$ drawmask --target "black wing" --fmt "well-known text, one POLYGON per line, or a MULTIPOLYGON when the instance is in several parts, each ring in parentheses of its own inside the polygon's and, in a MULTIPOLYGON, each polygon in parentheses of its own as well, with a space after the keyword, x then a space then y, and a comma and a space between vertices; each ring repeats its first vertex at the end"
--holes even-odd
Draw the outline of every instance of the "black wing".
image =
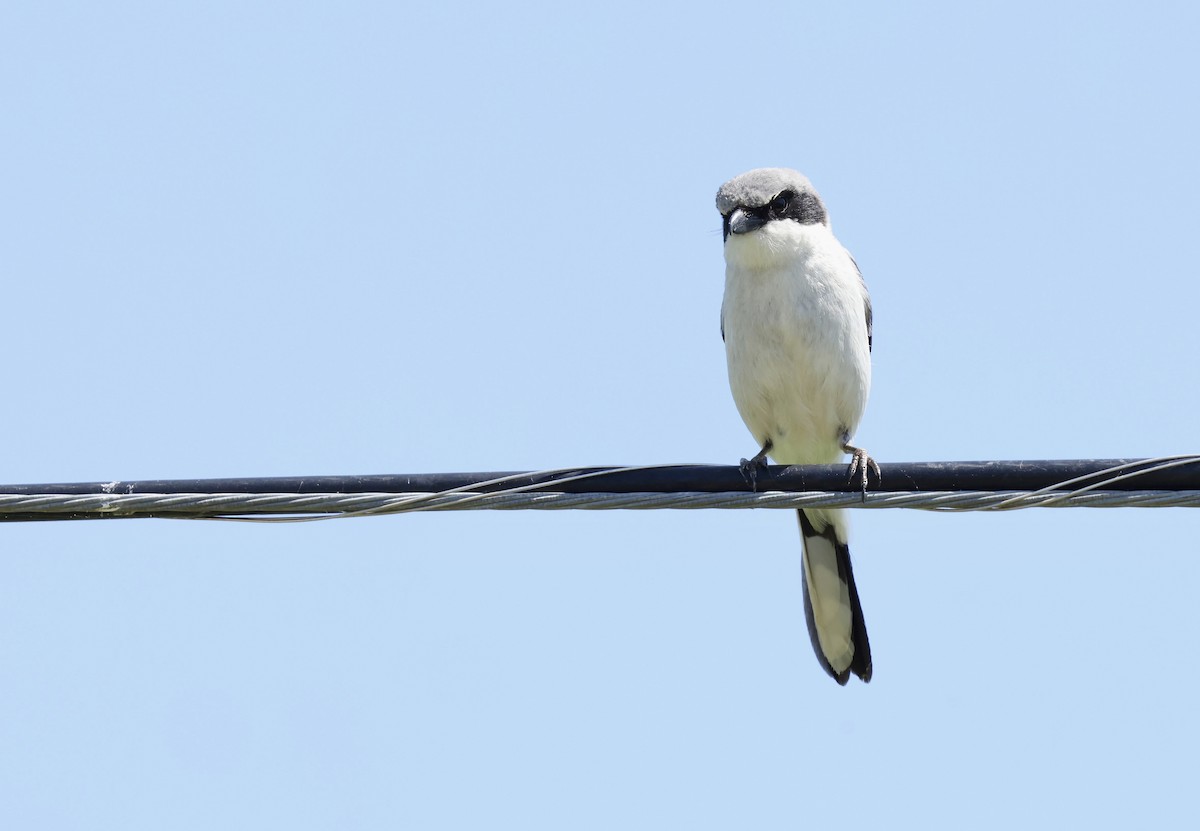
POLYGON ((868 339, 869 352, 873 345, 873 314, 871 302, 861 271, 853 257, 851 256, 851 260, 855 267, 863 287, 864 295, 865 317, 868 339))

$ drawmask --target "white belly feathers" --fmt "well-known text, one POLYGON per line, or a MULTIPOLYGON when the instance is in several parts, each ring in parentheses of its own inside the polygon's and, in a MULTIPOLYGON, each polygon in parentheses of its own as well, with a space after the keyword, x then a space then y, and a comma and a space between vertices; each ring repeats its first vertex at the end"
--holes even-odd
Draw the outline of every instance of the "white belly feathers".
POLYGON ((772 459, 782 464, 831 463, 842 458, 843 433, 852 436, 863 413, 870 385, 870 360, 865 313, 865 290, 851 257, 824 226, 802 228, 787 222, 789 233, 762 241, 763 229, 752 239, 731 238, 727 244, 726 282, 722 318, 731 388, 738 411, 760 445, 768 439, 773 442, 772 459))

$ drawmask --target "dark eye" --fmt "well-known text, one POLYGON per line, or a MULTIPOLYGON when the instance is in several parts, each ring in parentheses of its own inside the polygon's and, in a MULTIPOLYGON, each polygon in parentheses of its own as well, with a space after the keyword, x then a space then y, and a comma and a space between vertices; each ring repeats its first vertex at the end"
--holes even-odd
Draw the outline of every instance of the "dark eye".
POLYGON ((794 194, 790 191, 784 191, 779 194, 771 201, 770 206, 771 212, 777 215, 781 215, 785 214, 789 207, 794 194))

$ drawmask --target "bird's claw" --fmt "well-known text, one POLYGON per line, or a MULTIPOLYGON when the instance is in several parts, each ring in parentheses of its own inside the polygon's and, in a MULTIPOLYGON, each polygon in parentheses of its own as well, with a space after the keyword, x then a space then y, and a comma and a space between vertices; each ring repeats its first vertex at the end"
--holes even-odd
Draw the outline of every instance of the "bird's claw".
POLYGON ((878 484, 882 479, 881 471, 877 462, 862 448, 846 448, 853 453, 848 470, 848 479, 852 482, 858 477, 861 488, 862 498, 864 502, 869 483, 869 472, 873 472, 878 484))
POLYGON ((745 480, 750 486, 753 492, 757 492, 757 477, 759 469, 765 469, 767 466, 767 461, 765 455, 760 453, 751 459, 741 458, 739 466, 740 472, 745 480))

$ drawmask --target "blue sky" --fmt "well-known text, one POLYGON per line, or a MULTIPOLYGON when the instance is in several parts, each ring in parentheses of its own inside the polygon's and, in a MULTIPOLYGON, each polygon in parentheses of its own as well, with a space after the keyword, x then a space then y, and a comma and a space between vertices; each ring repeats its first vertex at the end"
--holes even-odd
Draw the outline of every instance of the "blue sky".
MULTIPOLYGON (((881 461, 1148 456, 1197 450, 1194 310, 1200 302, 1191 251, 1200 224, 1196 41, 1200 17, 1193 4, 609 4, 599 5, 48 3, 0 9, 0 256, 7 288, 4 480, 13 482, 534 469, 576 465, 736 461, 756 450, 729 397, 717 319, 724 279, 716 187, 752 166, 796 166, 813 180, 873 292, 875 388, 857 439, 881 461)), ((12 828, 778 828, 829 825, 957 827, 1178 825, 1191 814, 1196 718, 1196 517, 1187 510, 1040 510, 998 515, 856 511, 852 551, 875 658, 875 680, 840 689, 819 670, 803 626, 798 531, 787 511, 450 513, 283 525, 156 521, 8 525, 0 536, 0 799, 12 828)))

